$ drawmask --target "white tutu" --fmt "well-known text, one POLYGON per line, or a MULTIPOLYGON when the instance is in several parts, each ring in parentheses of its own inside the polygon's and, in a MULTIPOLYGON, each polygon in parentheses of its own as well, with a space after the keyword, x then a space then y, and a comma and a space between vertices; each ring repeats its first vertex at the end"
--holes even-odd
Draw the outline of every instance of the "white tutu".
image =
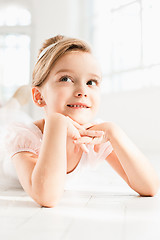
MULTIPOLYGON (((8 157, 7 153, 5 149, 4 139, 6 135, 6 130, 9 124, 16 121, 25 123, 30 122, 34 121, 33 120, 30 116, 23 111, 21 110, 21 106, 17 100, 16 98, 12 98, 5 106, 0 108, 0 186, 6 185, 13 186, 19 186, 18 182, 17 181, 12 174, 8 175, 6 176, 5 172, 4 171, 4 162, 6 166, 8 161, 12 161, 9 159, 7 159, 8 157)), ((7 169, 9 171, 12 173, 12 170, 7 169)))

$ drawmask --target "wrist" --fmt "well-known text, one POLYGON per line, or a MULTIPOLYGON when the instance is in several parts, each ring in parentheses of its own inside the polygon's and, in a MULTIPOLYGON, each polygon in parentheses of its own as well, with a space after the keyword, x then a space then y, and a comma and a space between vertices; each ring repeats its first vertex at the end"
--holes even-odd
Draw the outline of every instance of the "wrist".
POLYGON ((113 138, 115 138, 116 134, 119 130, 118 124, 117 126, 116 124, 112 122, 108 122, 107 125, 108 125, 107 128, 107 132, 108 140, 111 141, 112 141, 113 138))
POLYGON ((55 129, 55 125, 57 128, 59 125, 63 126, 63 128, 67 129, 67 124, 66 117, 63 115, 59 113, 54 113, 52 114, 47 116, 46 119, 46 123, 50 128, 51 130, 52 128, 55 129))
POLYGON ((51 122, 57 121, 64 122, 66 121, 66 117, 63 115, 59 113, 53 113, 49 115, 47 115, 46 120, 46 121, 51 122))
POLYGON ((115 133, 118 126, 114 123, 112 122, 104 122, 106 123, 102 123, 100 130, 104 131, 105 135, 104 137, 106 141, 111 141, 114 136, 115 133))

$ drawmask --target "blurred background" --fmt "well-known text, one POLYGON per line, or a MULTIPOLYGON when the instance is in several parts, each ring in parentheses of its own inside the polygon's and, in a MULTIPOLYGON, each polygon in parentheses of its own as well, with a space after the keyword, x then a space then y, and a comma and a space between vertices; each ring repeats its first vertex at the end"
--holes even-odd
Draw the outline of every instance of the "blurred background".
MULTIPOLYGON (((97 58, 101 65, 103 74, 102 93, 102 100, 98 117, 108 121, 113 121, 120 125, 134 142, 138 145, 141 150, 146 153, 160 155, 160 46, 160 0, 44 0, 0 0, 0 103, 2 107, 21 85, 31 85, 32 71, 37 57, 38 51, 43 41, 48 38, 60 34, 80 38, 90 43, 97 58)), ((43 117, 43 111, 34 105, 30 97, 29 101, 21 108, 33 119, 38 119, 43 117)))

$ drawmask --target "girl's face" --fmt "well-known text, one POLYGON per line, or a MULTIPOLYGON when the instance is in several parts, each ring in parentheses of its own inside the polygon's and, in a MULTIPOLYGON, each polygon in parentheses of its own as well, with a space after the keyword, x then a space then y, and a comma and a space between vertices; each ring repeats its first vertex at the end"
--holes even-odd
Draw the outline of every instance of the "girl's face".
POLYGON ((84 124, 90 121, 94 117, 97 112, 99 106, 100 100, 100 92, 101 72, 95 59, 90 53, 80 52, 70 52, 61 57, 54 66, 44 83, 41 92, 42 97, 45 102, 44 108, 47 115, 55 112, 60 113, 71 118, 80 124, 84 124))

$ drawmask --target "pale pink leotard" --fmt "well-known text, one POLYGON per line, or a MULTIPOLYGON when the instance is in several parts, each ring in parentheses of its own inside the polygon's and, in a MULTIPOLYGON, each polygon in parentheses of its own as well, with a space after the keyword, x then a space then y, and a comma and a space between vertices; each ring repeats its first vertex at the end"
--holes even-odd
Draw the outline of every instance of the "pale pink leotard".
MULTIPOLYGON (((39 154, 40 149, 43 137, 43 135, 41 131, 33 122, 27 123, 18 122, 14 122, 10 124, 7 128, 4 140, 5 152, 5 157, 3 161, 3 170, 5 174, 18 180, 18 179, 11 157, 15 154, 19 152, 26 151, 31 152, 37 155, 39 154)), ((78 173, 82 172, 83 170, 87 168, 92 169, 96 169, 99 164, 111 153, 113 149, 111 143, 108 141, 102 144, 101 145, 100 150, 97 154, 94 150, 94 146, 88 144, 86 145, 89 151, 89 153, 83 153, 79 163, 78 164, 74 171, 66 175, 72 177, 78 173)))

